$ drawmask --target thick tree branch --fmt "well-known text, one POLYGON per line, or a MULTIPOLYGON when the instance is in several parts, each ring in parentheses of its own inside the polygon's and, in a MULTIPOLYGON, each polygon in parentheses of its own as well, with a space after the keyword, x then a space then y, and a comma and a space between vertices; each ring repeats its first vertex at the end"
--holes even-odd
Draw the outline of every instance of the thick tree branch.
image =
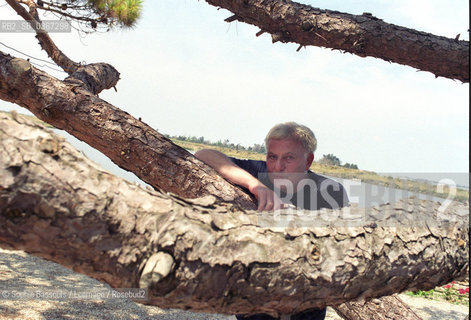
POLYGON ((100 170, 62 139, 45 131, 43 127, 17 115, 14 120, 0 114, 0 226, 0 244, 24 250, 57 262, 117 287, 127 288, 140 286, 149 290, 149 304, 219 313, 244 313, 265 312, 275 315, 288 314, 309 308, 335 305, 357 299, 367 299, 388 295, 409 289, 429 289, 465 275, 469 264, 468 207, 454 202, 442 213, 439 203, 428 201, 413 200, 377 207, 367 212, 351 207, 348 216, 360 215, 365 219, 357 225, 349 227, 344 210, 331 210, 324 212, 327 217, 340 216, 334 222, 345 227, 319 226, 321 218, 309 220, 316 226, 307 227, 305 219, 296 229, 296 219, 288 223, 289 227, 261 226, 264 221, 274 221, 273 216, 251 211, 232 210, 230 205, 215 202, 210 198, 187 200, 144 189, 100 170), (438 219, 440 213, 453 221, 443 222, 438 219))
MULTIPOLYGON (((117 165, 136 174, 140 178, 156 188, 177 194, 184 197, 192 198, 210 194, 222 200, 232 202, 247 208, 254 208, 253 200, 244 192, 234 187, 220 176, 212 169, 147 125, 119 109, 100 99, 87 90, 82 81, 77 84, 69 78, 64 81, 60 81, 44 72, 33 67, 25 60, 11 57, 0 52, 0 98, 26 108, 44 121, 58 128, 66 131, 105 154, 117 165)), ((104 73, 96 72, 96 76, 114 74, 113 70, 104 73)), ((87 76, 84 82, 94 82, 87 76)), ((101 80, 97 83, 107 83, 101 80)))
POLYGON ((277 41, 298 43, 303 46, 310 45, 342 50, 363 57, 369 56, 379 58, 388 61, 406 65, 444 77, 469 82, 469 42, 455 40, 386 23, 370 14, 356 15, 327 10, 323 10, 287 0, 206 0, 209 4, 227 9, 235 14, 230 20, 237 20, 257 26, 263 31, 271 34, 273 42, 277 41))

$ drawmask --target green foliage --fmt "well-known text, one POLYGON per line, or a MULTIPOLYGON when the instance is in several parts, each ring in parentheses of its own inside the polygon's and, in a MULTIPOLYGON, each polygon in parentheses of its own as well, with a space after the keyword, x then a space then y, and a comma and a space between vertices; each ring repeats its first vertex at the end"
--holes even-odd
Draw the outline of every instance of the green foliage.
POLYGON ((142 8, 143 0, 47 0, 36 0, 38 10, 51 11, 55 14, 62 15, 62 17, 70 22, 74 22, 80 31, 87 33, 98 31, 103 29, 107 31, 112 27, 116 26, 121 27, 131 27, 136 23, 142 12, 142 8))
POLYGON ((166 137, 172 139, 176 140, 201 144, 223 148, 232 149, 236 151, 246 151, 261 154, 265 154, 266 150, 264 144, 254 144, 253 146, 245 147, 238 143, 238 144, 231 143, 228 139, 223 140, 218 140, 217 142, 213 142, 205 140, 203 136, 199 137, 193 136, 181 136, 183 135, 176 136, 172 136, 166 135, 166 137))
POLYGON ((410 296, 420 297, 435 300, 445 300, 452 303, 459 304, 469 305, 469 282, 458 284, 454 281, 442 287, 437 287, 434 289, 426 291, 419 290, 415 292, 407 292, 406 294, 410 296))
POLYGON ((326 154, 328 155, 323 155, 323 156, 319 161, 319 163, 326 165, 339 166, 341 165, 341 162, 339 158, 332 154, 326 154))
POLYGON ((407 295, 412 296, 421 297, 426 298, 433 299, 434 295, 434 289, 427 291, 418 290, 417 292, 407 292, 407 295))
POLYGON ((137 21, 141 13, 142 9, 142 0, 89 0, 89 2, 96 11, 101 14, 103 18, 108 19, 108 22, 116 22, 122 26, 130 27, 137 21))
POLYGON ((356 164, 348 163, 341 165, 341 163, 340 159, 336 156, 332 154, 326 154, 328 155, 323 155, 323 156, 318 162, 319 164, 331 166, 335 166, 342 167, 350 169, 358 169, 358 167, 356 164))
POLYGON ((343 167, 351 169, 359 169, 357 165, 355 164, 345 163, 343 166, 343 167))

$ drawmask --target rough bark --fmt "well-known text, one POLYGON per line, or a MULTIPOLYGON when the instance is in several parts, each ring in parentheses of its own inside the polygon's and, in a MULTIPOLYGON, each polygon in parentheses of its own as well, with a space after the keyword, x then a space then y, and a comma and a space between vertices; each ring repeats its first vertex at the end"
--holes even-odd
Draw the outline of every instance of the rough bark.
MULTIPOLYGON (((468 207, 459 203, 451 203, 443 213, 438 203, 417 200, 381 206, 365 212, 357 208, 350 208, 349 215, 363 214, 364 221, 349 221, 353 226, 347 228, 345 219, 335 219, 335 226, 320 226, 321 216, 309 221, 289 221, 289 227, 283 228, 263 224, 274 220, 271 216, 252 211, 242 211, 230 204, 218 203, 211 197, 188 200, 139 187, 102 171, 58 137, 46 132, 43 127, 17 116, 15 121, 2 114, 0 121, 0 245, 22 249, 60 263, 119 288, 142 287, 149 289, 149 303, 161 306, 231 314, 263 312, 275 315, 289 314, 309 308, 336 305, 356 299, 367 299, 388 295, 409 289, 430 289, 466 275, 469 260, 468 207)), ((346 214, 346 210, 328 210, 322 213, 327 217, 346 214)))
POLYGON ((115 86, 119 80, 119 72, 112 66, 108 64, 104 63, 94 63, 78 67, 72 74, 64 80, 68 84, 73 84, 76 92, 79 86, 80 87, 89 92, 95 95, 99 93, 104 90, 109 89, 115 86))
POLYGON ((225 20, 229 22, 236 20, 254 25, 262 29, 257 35, 264 32, 271 33, 273 42, 293 42, 305 46, 310 45, 342 50, 363 57, 370 56, 393 62, 410 66, 420 70, 432 72, 434 75, 469 82, 469 41, 461 41, 414 30, 387 23, 367 13, 360 15, 355 15, 333 11, 320 9, 287 0, 205 0, 210 4, 232 11, 235 15, 225 20))
MULTIPOLYGON (((8 100, 28 106, 31 111, 57 127, 64 127, 62 120, 67 124, 68 131, 78 137, 83 139, 93 146, 103 151, 99 146, 110 148, 115 144, 121 148, 126 148, 126 143, 133 140, 133 144, 142 143, 142 139, 135 139, 132 135, 138 133, 143 127, 147 135, 160 137, 151 142, 133 149, 128 148, 135 157, 123 159, 121 166, 133 171, 145 181, 159 188, 166 190, 172 187, 175 193, 188 197, 211 194, 227 201, 234 201, 245 207, 252 205, 250 198, 229 184, 220 182, 220 177, 207 167, 203 173, 199 172, 199 162, 186 152, 175 146, 150 128, 121 111, 91 95, 87 90, 98 92, 105 87, 110 86, 108 79, 117 78, 114 68, 107 72, 107 66, 95 69, 89 65, 84 73, 80 70, 62 82, 34 69, 24 60, 3 56, 3 63, 0 94, 8 100), (182 171, 182 166, 195 175, 198 182, 189 184, 192 188, 188 190, 184 189, 185 184, 178 184, 178 176, 182 171), (156 150, 165 157, 170 153, 174 155, 170 166, 168 161, 145 162, 150 160, 146 156, 154 154, 156 150), (154 169, 156 173, 149 179, 141 174, 141 168, 145 168, 145 164, 154 169), (111 119, 111 133, 107 132, 109 125, 103 119, 111 119), (89 105, 83 103, 83 96, 91 101, 89 105), (193 188, 204 183, 204 190, 193 188), (101 113, 97 112, 97 104, 105 106, 101 108, 101 113), (57 115, 51 118, 51 112, 57 115), (161 174, 168 171, 173 174, 161 174), (152 178, 159 183, 153 183, 152 178), (138 152, 143 152, 141 157, 138 152)), ((193 178, 183 171, 183 181, 193 178)), ((116 154, 111 151, 105 151, 106 155, 116 154)), ((118 160, 124 154, 118 151, 118 160)), ((158 161, 159 157, 153 156, 158 161)))
POLYGON ((391 295, 393 296, 384 297, 380 299, 373 299, 368 302, 364 301, 358 302, 348 302, 336 307, 336 312, 342 317, 346 319, 359 319, 382 320, 395 320, 399 319, 404 320, 419 320, 423 319, 416 314, 400 299, 398 295, 391 295))
POLYGON ((26 61, 4 54, 0 52, 0 98, 17 104, 29 110, 42 120, 77 137, 103 153, 119 166, 134 173, 143 180, 156 188, 188 198, 193 198, 210 194, 224 201, 231 201, 246 208, 255 208, 252 199, 244 192, 229 183, 221 177, 211 168, 195 158, 190 153, 176 145, 148 125, 92 94, 89 90, 98 91, 113 84, 112 80, 117 76, 115 70, 99 66, 95 69, 91 66, 81 68, 68 79, 61 81, 34 67, 26 61))
MULTIPOLYGON (((203 173, 197 168, 197 183, 195 188, 191 174, 186 173, 201 164, 185 158, 186 170, 180 171, 182 164, 177 163, 180 157, 187 155, 157 134, 128 115, 117 110, 99 99, 88 98, 93 94, 97 94, 103 90, 113 87, 119 79, 119 74, 112 66, 105 64, 97 64, 82 66, 72 61, 56 47, 46 32, 36 29, 37 24, 32 23, 32 27, 37 31, 37 37, 41 46, 55 62, 71 75, 64 83, 55 82, 45 74, 33 69, 27 62, 18 59, 11 63, 11 57, 2 56, 0 62, 1 74, 0 81, 0 96, 4 99, 25 106, 44 120, 60 128, 66 127, 75 135, 103 152, 98 146, 102 146, 113 161, 134 172, 144 180, 158 188, 171 191, 189 197, 211 193, 226 201, 234 201, 244 207, 251 207, 251 200, 242 192, 219 180, 219 176, 203 165, 203 173), (153 165, 151 156, 137 163, 132 160, 143 159, 138 157, 150 149, 153 156, 157 150, 163 158, 171 158, 170 162, 160 162, 161 167, 153 165), (52 100, 64 94, 63 90, 73 92, 72 96, 79 99, 74 100, 70 109, 64 108, 67 99, 56 103, 52 100), (112 137, 112 143, 120 143, 123 148, 117 151, 104 146, 103 139, 112 137), (173 174, 182 177, 191 184, 193 188, 187 188, 188 184, 175 186, 174 182, 182 182, 178 179, 172 182, 173 174), (93 112, 94 121, 85 125, 77 125, 77 121, 89 121, 90 117, 82 116, 87 112, 93 112), (159 172, 148 178, 146 168, 152 168, 159 172), (93 129, 92 134, 98 133, 97 137, 88 139, 87 129, 93 129), (131 143, 135 132, 141 133, 137 137, 139 143, 131 143), (110 126, 102 121, 111 114, 109 121, 115 122, 110 126), (164 172, 164 182, 159 182, 156 178, 164 172), (49 97, 46 88, 53 83, 49 97), (24 89, 29 95, 26 99, 22 99, 24 89), (64 113, 73 111, 70 117, 64 117, 64 113), (30 76, 32 81, 22 82, 30 76), (161 155, 171 152, 171 157, 161 155), (123 135, 124 139, 119 139, 116 135, 123 135), (44 100, 36 103, 34 98, 44 100), (135 152, 135 156, 130 158, 129 154, 135 152), (6 81, 9 76, 11 81, 6 81), (127 137, 129 143, 125 143, 127 137)), ((249 11, 242 8, 241 15, 232 16, 228 21, 238 20, 248 22, 255 17, 260 20, 252 23, 260 26, 264 32, 270 32, 274 41, 297 42, 303 45, 319 45, 347 51, 363 56, 369 55, 431 71, 436 75, 454 78, 469 82, 469 63, 463 68, 464 72, 456 72, 456 65, 462 68, 463 48, 469 48, 469 43, 456 41, 457 45, 449 40, 383 23, 378 19, 368 15, 360 16, 353 16, 330 11, 321 11, 310 8, 308 14, 299 9, 301 5, 288 6, 287 2, 270 3, 271 20, 284 19, 288 22, 280 27, 278 20, 274 25, 261 11, 266 11, 267 7, 259 9, 257 1, 245 1, 244 5, 254 5, 249 11), (432 52, 429 47, 439 47, 447 51, 447 56, 452 56, 450 60, 444 62, 441 50, 435 50, 431 55, 437 55, 437 59, 430 59, 430 54, 424 58, 423 54, 432 52), (411 56, 411 52, 418 52, 421 60, 415 61, 417 54, 411 56), (291 14, 295 11, 297 17, 292 21, 291 14), (299 25, 305 34, 299 34, 299 25), (310 14, 315 10, 315 18, 310 14), (405 44, 408 50, 402 50, 405 44), (383 48, 391 52, 384 53, 383 48), (443 67, 436 68, 437 63, 443 67), (290 28, 292 23, 297 26, 290 28)), ((404 319, 415 319, 414 315, 395 298, 387 297, 374 302, 350 303, 336 307, 345 318, 370 319, 373 311, 376 319, 389 319, 392 308, 396 309, 395 314, 404 319)), ((49 216, 56 208, 51 208, 43 201, 40 193, 21 195, 15 198, 13 209, 9 207, 3 211, 10 223, 17 213, 24 218, 24 210, 33 210, 36 214, 49 216), (28 200, 18 207, 17 201, 28 200)), ((174 257, 167 253, 160 252, 149 257, 143 272, 139 271, 141 283, 156 281, 159 277, 153 271, 158 270, 168 272, 173 272, 174 257), (156 268, 149 268, 150 261, 154 261, 156 268)), ((37 228, 28 234, 23 227, 21 237, 27 244, 20 245, 27 249, 38 250, 34 241, 46 238, 51 242, 49 231, 56 235, 57 227, 49 228, 51 221, 35 220, 31 224, 37 228), (38 228, 47 227, 38 233, 38 228)), ((28 0, 23 1, 30 9, 29 13, 14 0, 6 0, 26 21, 40 22, 34 1, 28 0)), ((62 247, 64 257, 59 254, 58 261, 74 264, 78 260, 82 259, 81 255, 65 258, 65 253, 73 242, 62 247)), ((56 158, 58 145, 47 140, 42 150, 56 158)), ((55 256, 57 252, 50 253, 48 248, 41 248, 40 254, 50 258, 55 256)), ((91 273, 102 280, 113 276, 106 272, 91 273)), ((287 306, 273 309, 271 305, 265 312, 283 313, 287 306)), ((117 246, 115 252, 122 243, 110 241, 103 245, 107 248, 117 246)), ((22 167, 12 166, 6 170, 15 175, 22 167)), ((86 274, 95 268, 82 262, 83 270, 86 274)), ((81 228, 89 228, 96 221, 92 219, 82 224, 81 228)), ((99 244, 97 249, 89 246, 90 252, 98 252, 103 244, 99 244)), ((125 252, 130 252, 134 249, 130 246, 120 248, 125 252)), ((85 231, 85 238, 90 236, 90 232, 94 234, 97 230, 85 231)), ((200 309, 191 300, 189 308, 200 309)), ((107 220, 103 227, 111 230, 116 220, 110 228, 107 220)), ((135 250, 130 260, 137 259, 135 250)), ((101 237, 103 230, 98 230, 98 237, 101 237)), ((237 7, 240 3, 228 3, 237 7)), ((81 224, 76 222, 72 230, 81 224)), ((252 307, 246 310, 258 311, 252 307)), ((297 309, 289 307, 289 312, 297 309)), ((186 304, 178 303, 179 308, 186 304)), ((83 245, 79 239, 79 244, 75 247, 83 245)), ((109 262, 112 258, 104 257, 109 262)), ((285 302, 278 301, 279 306, 285 302)), ((169 305, 175 305, 173 300, 169 305)), ((13 230, 8 228, 7 233, 13 230)), ((220 1, 207 1, 211 3, 220 1)))

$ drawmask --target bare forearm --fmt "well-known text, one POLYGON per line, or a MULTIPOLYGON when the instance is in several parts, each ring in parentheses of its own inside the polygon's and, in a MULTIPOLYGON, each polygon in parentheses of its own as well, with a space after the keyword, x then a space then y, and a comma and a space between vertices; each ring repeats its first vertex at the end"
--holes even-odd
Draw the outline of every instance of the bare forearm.
POLYGON ((258 210, 263 211, 281 208, 282 203, 276 194, 248 172, 234 164, 228 157, 219 151, 208 149, 204 149, 195 153, 196 157, 210 166, 220 173, 224 178, 237 185, 247 188, 258 200, 258 210))
POLYGON ((220 173, 224 178, 237 185, 247 188, 251 192, 256 187, 262 183, 246 171, 242 169, 232 162, 227 156, 220 152, 216 150, 206 149, 196 151, 195 156, 196 157, 210 166, 220 173))

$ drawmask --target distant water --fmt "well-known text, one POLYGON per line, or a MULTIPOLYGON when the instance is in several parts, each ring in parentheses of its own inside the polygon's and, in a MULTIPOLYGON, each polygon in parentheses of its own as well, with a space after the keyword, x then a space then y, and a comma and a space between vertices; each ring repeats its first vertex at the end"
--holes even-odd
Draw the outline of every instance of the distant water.
POLYGON ((349 179, 345 179, 334 177, 328 177, 340 183, 344 186, 351 203, 357 203, 359 208, 367 208, 386 203, 393 203, 403 199, 413 197, 424 200, 430 200, 442 203, 447 199, 401 189, 393 188, 362 182, 360 183, 357 181, 349 179))
POLYGON ((379 175, 386 176, 390 176, 396 178, 402 178, 435 185, 441 181, 444 182, 453 183, 458 188, 462 189, 469 190, 469 172, 452 172, 448 173, 444 172, 435 172, 437 173, 429 172, 395 172, 393 173, 378 173, 379 175))

